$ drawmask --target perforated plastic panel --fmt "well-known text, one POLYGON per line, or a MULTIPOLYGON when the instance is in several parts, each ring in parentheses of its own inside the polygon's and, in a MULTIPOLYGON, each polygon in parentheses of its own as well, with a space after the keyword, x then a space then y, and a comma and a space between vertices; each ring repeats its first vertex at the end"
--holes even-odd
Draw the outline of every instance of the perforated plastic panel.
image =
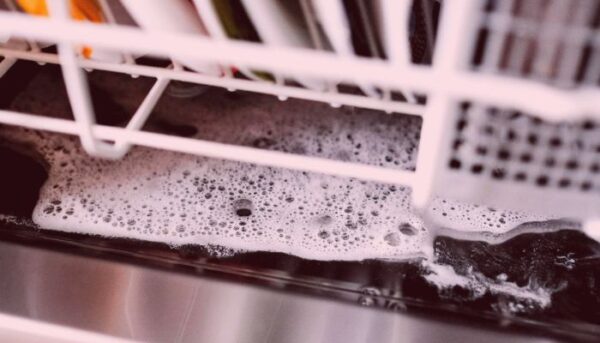
POLYGON ((600 126, 590 121, 575 123, 549 123, 517 111, 463 103, 457 121, 449 168, 483 178, 489 178, 501 181, 527 184, 540 188, 555 188, 565 190, 600 193, 600 126))
POLYGON ((564 216, 589 215, 595 211, 591 205, 600 201, 600 125, 592 121, 565 122, 553 123, 544 121, 535 116, 512 109, 461 102, 454 107, 453 132, 446 141, 448 153, 443 174, 437 181, 437 193, 468 201, 478 200, 508 208, 513 204, 525 202, 527 208, 539 211, 550 209, 564 216), (569 204, 554 208, 553 204, 563 203, 570 198, 569 204))

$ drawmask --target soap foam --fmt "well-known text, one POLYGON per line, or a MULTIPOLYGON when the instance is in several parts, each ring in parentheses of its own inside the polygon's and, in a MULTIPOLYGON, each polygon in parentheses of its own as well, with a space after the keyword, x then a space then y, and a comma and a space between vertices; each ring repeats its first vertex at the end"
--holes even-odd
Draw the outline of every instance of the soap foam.
MULTIPOLYGON (((83 152, 77 139, 56 134, 11 128, 0 130, 0 136, 34 145, 49 164, 49 177, 42 191, 32 219, 42 228, 71 232, 163 242, 176 246, 186 244, 211 245, 246 251, 275 251, 318 260, 360 260, 372 258, 401 260, 429 256, 433 234, 410 204, 410 189, 404 187, 213 159, 134 146, 126 157, 116 162, 92 158, 83 152)), ((205 103, 192 103, 187 107, 168 103, 174 99, 161 100, 154 116, 158 122, 175 119, 198 130, 194 137, 222 142, 415 171, 420 121, 413 117, 389 116, 371 111, 345 108, 334 110, 323 104, 290 101, 283 103, 266 96, 251 95, 231 101, 216 97, 205 103)), ((445 199, 436 199, 426 213, 430 220, 447 229, 475 239, 497 240, 510 234, 510 230, 524 223, 552 218, 459 203, 445 199)), ((460 284, 471 277, 456 275, 453 270, 429 276, 429 281, 440 285, 460 284)), ((523 290, 495 285, 493 289, 517 294, 523 290)), ((165 127, 151 123, 145 129, 160 132, 165 127)), ((44 106, 58 106, 53 101, 44 106)))
POLYGON ((404 258, 418 254, 426 232, 421 221, 408 210, 409 192, 394 186, 364 183, 357 181, 203 158, 148 149, 137 149, 118 163, 93 160, 82 154, 81 159, 59 153, 56 161, 63 172, 50 175, 33 215, 34 221, 43 227, 75 232, 83 231, 89 233, 164 242, 175 245, 186 244, 216 244, 236 249, 277 251, 313 259, 327 259, 404 258), (401 225, 413 228, 409 235, 401 231, 401 225))
POLYGON ((551 295, 555 290, 548 289, 540 286, 531 284, 520 287, 515 282, 506 282, 506 274, 499 274, 494 281, 480 274, 471 271, 466 275, 458 275, 452 267, 453 266, 436 264, 429 261, 423 261, 422 264, 428 273, 424 278, 429 282, 442 290, 452 288, 456 286, 471 290, 471 298, 476 299, 482 297, 487 293, 498 294, 508 294, 520 301, 511 302, 509 311, 512 313, 524 312, 530 307, 538 307, 545 308, 551 304, 551 295))
MULTIPOLYGON (((236 249, 277 251, 314 259, 358 260, 368 258, 404 259, 423 255, 431 235, 423 220, 410 207, 410 189, 404 187, 240 163, 137 147, 122 160, 114 162, 92 158, 83 152, 77 139, 54 134, 19 130, 4 130, 9 139, 32 142, 50 165, 49 178, 42 191, 32 219, 41 226, 52 229, 165 242, 173 245, 190 244, 217 244, 236 249)), ((182 105, 165 104, 176 111, 159 119, 165 121, 172 117, 200 129, 196 137, 222 142, 407 170, 415 170, 420 120, 414 117, 389 116, 373 111, 349 109, 334 110, 323 104, 300 102, 278 102, 269 97, 253 96, 240 98, 233 102, 217 98, 209 103, 182 105)), ((498 211, 487 207, 462 204, 437 198, 427 212, 429 218, 443 227, 475 234, 482 232, 497 236, 504 234, 522 223, 545 219, 516 212, 498 211)), ((160 131, 161 127, 149 127, 154 131, 160 131)))
MULTIPOLYGON (((424 255, 426 246, 430 240, 430 233, 421 219, 410 207, 410 189, 403 187, 220 160, 145 148, 134 148, 123 160, 115 162, 92 158, 82 151, 76 139, 55 134, 30 132, 15 134, 13 138, 33 141, 50 165, 49 179, 43 188, 33 215, 33 221, 42 227, 57 230, 163 242, 173 245, 192 244, 206 245, 210 244, 251 251, 277 251, 311 259, 334 260, 359 260, 371 258, 406 259, 424 255)), ((503 232, 528 217, 521 215, 510 215, 483 207, 471 206, 463 216, 447 216, 466 208, 441 199, 430 212, 461 228, 474 231, 481 228, 503 232), (494 216, 498 219, 493 226, 484 225, 494 216)))

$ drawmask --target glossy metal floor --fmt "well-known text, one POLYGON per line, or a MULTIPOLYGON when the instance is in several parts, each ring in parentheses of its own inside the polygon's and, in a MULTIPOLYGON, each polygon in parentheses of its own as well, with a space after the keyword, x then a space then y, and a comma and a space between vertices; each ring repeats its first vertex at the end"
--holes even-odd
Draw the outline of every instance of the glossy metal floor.
POLYGON ((242 284, 151 269, 129 264, 103 260, 0 241, 0 311, 4 313, 132 340, 159 342, 394 342, 402 341, 421 342, 501 342, 509 340, 516 342, 549 341, 505 332, 487 330, 374 309, 313 297, 242 284))

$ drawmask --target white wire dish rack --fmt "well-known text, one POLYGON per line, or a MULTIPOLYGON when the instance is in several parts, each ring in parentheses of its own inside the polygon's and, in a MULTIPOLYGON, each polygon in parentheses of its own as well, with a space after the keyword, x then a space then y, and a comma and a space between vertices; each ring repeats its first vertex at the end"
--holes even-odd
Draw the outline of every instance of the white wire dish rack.
MULTIPOLYGON (((553 211, 557 215, 581 219, 593 227, 600 216, 600 23, 600 0, 561 1, 477 0, 446 1, 442 3, 431 63, 417 64, 411 60, 411 23, 414 19, 413 1, 380 0, 383 44, 387 50, 387 59, 366 58, 314 49, 266 45, 163 30, 147 30, 115 24, 108 13, 109 25, 71 21, 67 1, 48 0, 50 18, 35 17, 13 11, 0 12, 0 36, 24 38, 30 42, 27 49, 0 47, 0 77, 19 59, 61 65, 75 120, 66 120, 0 110, 0 123, 77 135, 88 154, 115 159, 123 157, 132 145, 138 145, 259 164, 400 184, 412 187, 414 206, 423 208, 436 195, 513 209, 553 211), (271 94, 283 100, 290 97, 330 103, 334 106, 349 105, 420 116, 423 120, 416 171, 406 171, 257 149, 140 131, 168 83, 173 80, 271 94), (156 82, 124 129, 95 124, 84 69, 94 69, 156 78, 156 82), (271 80, 237 78, 227 71, 217 76, 187 70, 176 61, 182 58, 282 75, 271 80), (285 82, 291 78, 324 80, 330 84, 372 84, 383 90, 394 90, 405 95, 398 100, 385 91, 375 96, 339 92, 337 87, 315 90, 285 82), (80 58, 75 47, 83 44, 123 53, 121 63, 80 58), (138 65, 131 55, 177 56, 169 68, 138 65), (58 54, 42 52, 35 41, 57 43, 58 54)), ((100 1, 107 13, 111 9, 106 2, 100 1)))

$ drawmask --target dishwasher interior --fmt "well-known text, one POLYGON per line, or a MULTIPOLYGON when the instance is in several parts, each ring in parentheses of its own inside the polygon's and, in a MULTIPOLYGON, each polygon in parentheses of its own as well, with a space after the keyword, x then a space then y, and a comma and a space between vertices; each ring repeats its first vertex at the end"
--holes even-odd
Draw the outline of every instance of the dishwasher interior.
MULTIPOLYGON (((15 40, 0 47, 0 63, 6 64, 0 83, 0 187, 0 263, 2 270, 0 312, 126 339, 145 341, 283 342, 300 341, 506 341, 597 340, 600 333, 600 298, 596 281, 600 274, 600 244, 586 225, 597 210, 598 136, 598 101, 552 109, 551 99, 547 118, 532 117, 540 103, 515 94, 515 107, 530 106, 522 111, 506 107, 509 96, 473 91, 473 99, 450 102, 452 117, 426 117, 447 104, 437 94, 453 94, 449 90, 413 91, 385 87, 385 74, 371 84, 365 81, 340 82, 335 91, 314 90, 321 74, 289 77, 239 65, 233 77, 214 80, 192 71, 179 51, 172 60, 150 56, 134 56, 136 75, 118 71, 118 64, 81 59, 94 122, 88 127, 73 97, 73 82, 65 74, 64 45, 42 44, 37 52, 23 48, 26 40, 15 40), (435 132, 443 125, 457 128, 439 137, 439 146, 422 145, 424 131, 435 132), (439 171, 429 173, 431 187, 422 187, 420 171, 426 166, 439 171), (566 124, 561 110, 583 111, 582 117, 566 124), (538 147, 548 139, 553 153, 538 147), (143 121, 136 120, 147 104, 148 112, 143 121), (27 113, 27 120, 11 117, 12 113, 27 113), (465 152, 472 145, 476 153, 465 152)), ((426 69, 437 61, 427 42, 450 49, 450 43, 427 41, 428 29, 419 30, 425 20, 417 15, 413 20, 412 63, 426 69)), ((541 95, 584 94, 581 70, 567 85, 560 68, 549 78, 521 86, 537 90, 535 83, 550 84, 541 95)), ((599 60, 600 3, 588 26, 597 42, 584 52, 583 64, 594 74, 594 57, 599 60)), ((487 59, 476 47, 472 66, 484 75, 487 59)), ((414 1, 435 13, 434 37, 441 1, 414 1)), ((477 29, 472 41, 493 43, 491 30, 477 29)), ((497 74, 511 75, 512 48, 497 74)), ((592 96, 598 93, 600 70, 589 88, 592 96)), ((492 14, 503 2, 489 1, 485 11, 492 14)), ((597 3, 581 1, 580 10, 597 3)), ((115 10, 120 2, 108 1, 115 10)), ((131 26, 131 18, 119 19, 131 26)))

